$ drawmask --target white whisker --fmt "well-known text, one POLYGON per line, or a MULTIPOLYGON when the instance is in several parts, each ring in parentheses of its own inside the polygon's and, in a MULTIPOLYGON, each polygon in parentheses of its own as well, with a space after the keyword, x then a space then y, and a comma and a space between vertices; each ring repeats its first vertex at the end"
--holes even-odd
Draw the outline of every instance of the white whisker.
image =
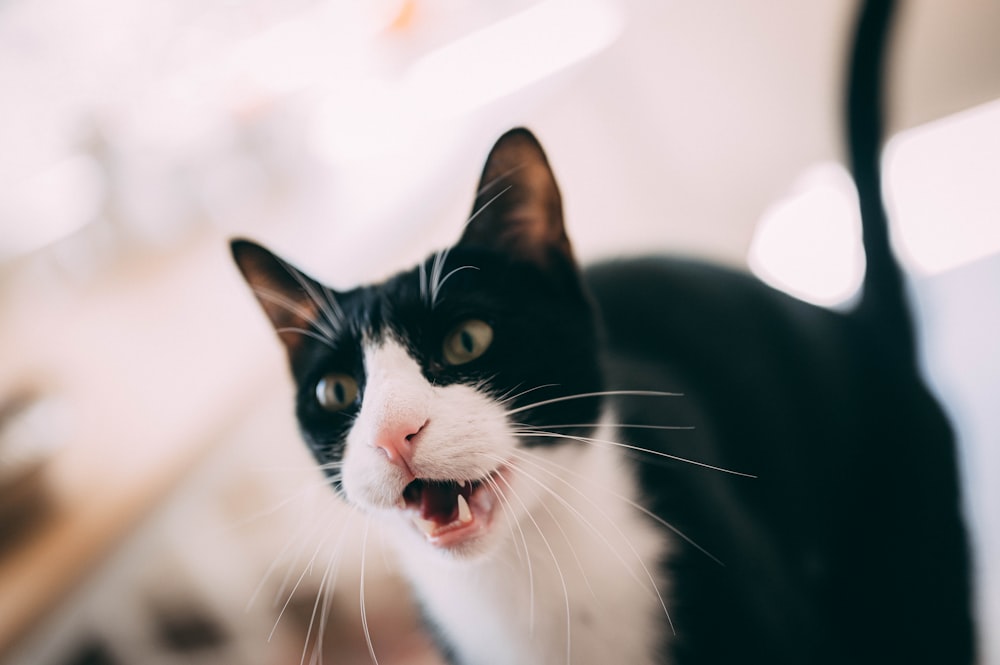
POLYGON ((570 435, 552 432, 517 430, 518 436, 546 438, 555 438, 572 440, 597 445, 607 445, 640 452, 653 455, 696 466, 737 476, 755 479, 756 475, 724 468, 666 453, 642 447, 609 440, 599 439, 588 437, 570 435))
POLYGON ((654 397, 682 397, 682 393, 656 391, 634 390, 614 390, 612 391, 601 391, 568 395, 553 398, 515 408, 506 412, 508 416, 532 409, 556 403, 579 399, 612 396, 631 396, 654 397))
POLYGON ((425 262, 421 262, 418 266, 418 281, 420 297, 425 302, 429 303, 431 302, 429 294, 428 279, 425 262))
MULTIPOLYGON (((467 228, 476 218, 493 204, 497 200, 506 193, 514 186, 509 185, 502 190, 485 202, 485 203, 472 213, 465 223, 464 227, 467 228)), ((508 174, 513 172, 518 169, 516 168, 508 172, 508 174)))
POLYGON ((452 270, 437 283, 434 288, 431 295, 431 308, 433 309, 436 305, 440 291, 449 278, 458 272, 468 269, 479 270, 478 267, 470 265, 463 265, 465 266, 460 266, 452 270))
POLYGON ((305 308, 283 295, 279 293, 258 287, 255 287, 251 290, 262 300, 281 307, 290 313, 294 314, 307 323, 328 339, 334 338, 334 331, 323 323, 323 321, 316 319, 315 313, 305 308))
POLYGON ((631 499, 600 485, 596 485, 591 479, 568 468, 544 457, 521 449, 520 454, 529 455, 540 461, 554 466, 586 482, 592 486, 626 503, 646 515, 672 532, 697 549, 719 565, 725 567, 723 562, 675 526, 654 513, 641 504, 631 499))
POLYGON ((344 314, 342 309, 336 299, 334 293, 330 288, 321 285, 321 293, 324 298, 334 319, 331 324, 337 327, 342 326, 344 319, 344 314))
MULTIPOLYGON (((501 173, 489 181, 481 185, 475 195, 478 197, 485 193, 507 178, 511 175, 524 168, 525 164, 519 164, 501 173)), ((511 189, 509 185, 507 189, 511 189)))
POLYGON ((535 391, 551 387, 557 387, 559 384, 544 384, 515 393, 514 392, 517 388, 512 389, 504 393, 497 397, 498 403, 502 406, 504 406, 518 398, 535 391))
MULTIPOLYGON (((332 531, 320 541, 317 545, 314 553, 299 576, 290 592, 277 617, 269 635, 266 641, 270 642, 283 616, 295 594, 306 575, 310 573, 322 547, 326 544, 332 534, 332 531)), ((342 537, 346 526, 346 522, 337 535, 342 537)), ((278 594, 283 594, 284 584, 278 594)), ((339 546, 339 537, 338 539, 338 548, 339 546)))
POLYGON ((371 519, 370 515, 366 520, 363 534, 361 560, 360 576, 359 595, 360 608, 364 633, 365 638, 372 662, 378 665, 378 661, 374 650, 367 618, 365 602, 365 568, 367 548, 367 541, 371 519))
MULTIPOLYGON (((562 535, 580 571, 586 585, 592 596, 596 599, 596 594, 590 582, 589 577, 572 541, 551 509, 543 501, 542 506, 562 535)), ((487 457, 502 464, 507 464, 519 474, 533 481, 550 494, 569 510, 576 513, 579 518, 585 520, 564 498, 543 483, 532 476, 519 467, 510 465, 504 458, 487 455, 487 457)))
MULTIPOLYGON (((650 587, 655 595, 674 634, 676 633, 669 611, 652 574, 631 542, 618 525, 599 505, 578 488, 556 474, 546 469, 519 453, 515 453, 521 460, 550 475, 572 489, 591 505, 612 527, 617 532, 634 556, 648 579, 650 587)), ((552 494, 563 502, 567 508, 574 512, 582 522, 598 535, 623 565, 630 575, 644 589, 645 585, 613 546, 608 538, 577 510, 556 493, 552 494)), ((548 462, 565 471, 571 471, 564 466, 536 455, 530 455, 548 462)), ((521 469, 520 474, 539 483, 543 488, 548 489, 543 483, 521 469)), ((628 504, 635 505, 632 501, 625 499, 628 504)))
MULTIPOLYGON (((631 424, 615 422, 614 424, 615 428, 634 429, 661 430, 666 431, 692 431, 696 429, 694 426, 680 426, 660 425, 638 424, 631 424)), ((558 429, 593 428, 598 427, 601 423, 572 423, 570 424, 564 424, 537 426, 526 424, 517 424, 518 427, 541 432, 558 429)))
MULTIPOLYGON (((306 656, 308 652, 309 640, 312 634, 313 628, 321 601, 324 597, 325 590, 333 565, 339 562, 339 545, 337 550, 331 554, 321 578, 319 586, 313 606, 307 630, 304 641, 300 665, 304 665, 306 656)), ((314 653, 322 650, 322 646, 321 637, 318 637, 314 653)), ((322 625, 317 633, 321 635, 322 625)))
MULTIPOLYGON (((291 548, 301 540, 294 558, 296 562, 308 541, 308 528, 304 525, 304 521, 300 521, 300 525, 294 534, 273 559, 263 574, 246 605, 245 611, 249 611, 267 582, 291 548)), ((290 564, 280 589, 274 600, 275 605, 282 594, 292 573, 290 564)), ((314 489, 314 487, 307 487, 279 504, 279 506, 287 505, 291 500, 300 499, 305 492, 314 489)), ((275 512, 277 507, 269 512, 275 512)))
POLYGON ((321 286, 322 294, 318 293, 314 287, 304 275, 288 263, 279 258, 278 260, 286 270, 300 286, 325 317, 332 328, 334 332, 342 326, 343 320, 342 313, 339 306, 335 304, 332 294, 329 289, 321 286))
POLYGON ((289 332, 297 333, 306 336, 310 337, 322 343, 330 348, 334 348, 329 338, 323 336, 308 330, 293 326, 287 326, 285 327, 277 328, 276 331, 278 334, 289 332))
POLYGON ((534 629, 535 605, 534 580, 532 563, 527 541, 519 520, 514 519, 514 513, 513 508, 505 494, 494 479, 489 476, 485 476, 484 479, 491 487, 501 501, 501 505, 506 504, 511 521, 519 532, 524 549, 526 565, 527 566, 529 589, 529 632, 533 633, 534 629))
POLYGON ((567 665, 571 662, 571 615, 568 590, 563 572, 554 551, 537 522, 531 514, 526 505, 508 481, 502 476, 497 476, 507 487, 522 506, 528 519, 533 523, 554 564, 563 591, 566 620, 566 661, 567 665))
POLYGON ((325 477, 320 480, 307 484, 291 495, 271 506, 234 521, 224 527, 227 530, 235 530, 247 526, 255 521, 274 514, 289 504, 298 499, 302 499, 304 495, 321 487, 331 484, 331 479, 325 477))

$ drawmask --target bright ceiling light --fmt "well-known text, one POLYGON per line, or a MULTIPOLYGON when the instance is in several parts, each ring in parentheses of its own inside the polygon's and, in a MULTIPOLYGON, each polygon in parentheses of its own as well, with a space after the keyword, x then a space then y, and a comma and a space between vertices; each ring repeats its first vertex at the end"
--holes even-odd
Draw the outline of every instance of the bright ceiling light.
POLYGON ((748 266, 761 279, 772 286, 813 304, 833 307, 847 303, 857 294, 863 278, 864 266, 857 196, 851 177, 840 164, 824 163, 810 168, 796 183, 790 195, 767 209, 758 224, 748 254, 748 266))
POLYGON ((923 274, 940 273, 1000 251, 1000 104, 998 100, 895 135, 887 147, 883 161, 887 201, 891 211, 899 253, 908 268, 923 274))

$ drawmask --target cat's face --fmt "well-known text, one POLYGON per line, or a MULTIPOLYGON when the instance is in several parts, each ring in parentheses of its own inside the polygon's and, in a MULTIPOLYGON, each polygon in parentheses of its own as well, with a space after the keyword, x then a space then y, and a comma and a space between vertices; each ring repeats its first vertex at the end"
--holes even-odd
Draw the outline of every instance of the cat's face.
POLYGON ((566 438, 587 433, 598 421, 598 399, 573 397, 601 390, 593 317, 563 230, 558 190, 536 140, 523 130, 505 134, 489 156, 472 219, 458 245, 383 283, 334 293, 253 243, 238 241, 232 245, 237 262, 285 344, 297 387, 297 414, 304 439, 335 486, 352 505, 396 523, 398 533, 453 556, 470 557, 490 551, 531 508, 543 489, 517 469, 535 463, 532 456, 560 454, 578 443, 566 438))

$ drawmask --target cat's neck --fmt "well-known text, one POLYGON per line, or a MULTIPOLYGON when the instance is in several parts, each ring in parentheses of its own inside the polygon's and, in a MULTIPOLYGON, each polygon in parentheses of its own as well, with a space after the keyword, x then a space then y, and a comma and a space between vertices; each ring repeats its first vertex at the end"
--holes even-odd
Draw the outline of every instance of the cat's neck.
POLYGON ((529 515, 513 526, 502 550, 475 561, 452 561, 440 556, 418 554, 410 548, 402 558, 405 570, 429 619, 462 662, 503 662, 520 665, 567 662, 567 647, 573 663, 652 663, 669 630, 660 571, 670 543, 637 506, 637 484, 632 466, 618 448, 603 441, 620 441, 614 428, 604 423, 588 443, 566 443, 554 449, 522 450, 512 462, 535 496, 506 496, 505 503, 538 502, 529 515), (607 575, 610 569, 622 574, 607 575), (630 653, 620 651, 625 644, 630 653))

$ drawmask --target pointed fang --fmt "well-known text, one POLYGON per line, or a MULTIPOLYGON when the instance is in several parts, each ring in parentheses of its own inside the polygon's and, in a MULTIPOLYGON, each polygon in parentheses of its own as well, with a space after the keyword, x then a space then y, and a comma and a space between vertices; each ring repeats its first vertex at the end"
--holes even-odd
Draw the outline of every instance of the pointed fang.
POLYGON ((433 521, 427 520, 414 516, 412 519, 414 523, 420 530, 426 536, 430 537, 435 530, 437 525, 433 521))
POLYGON ((458 512, 458 519, 460 523, 467 524, 472 521, 472 514, 468 504, 464 496, 460 494, 457 496, 458 512))

